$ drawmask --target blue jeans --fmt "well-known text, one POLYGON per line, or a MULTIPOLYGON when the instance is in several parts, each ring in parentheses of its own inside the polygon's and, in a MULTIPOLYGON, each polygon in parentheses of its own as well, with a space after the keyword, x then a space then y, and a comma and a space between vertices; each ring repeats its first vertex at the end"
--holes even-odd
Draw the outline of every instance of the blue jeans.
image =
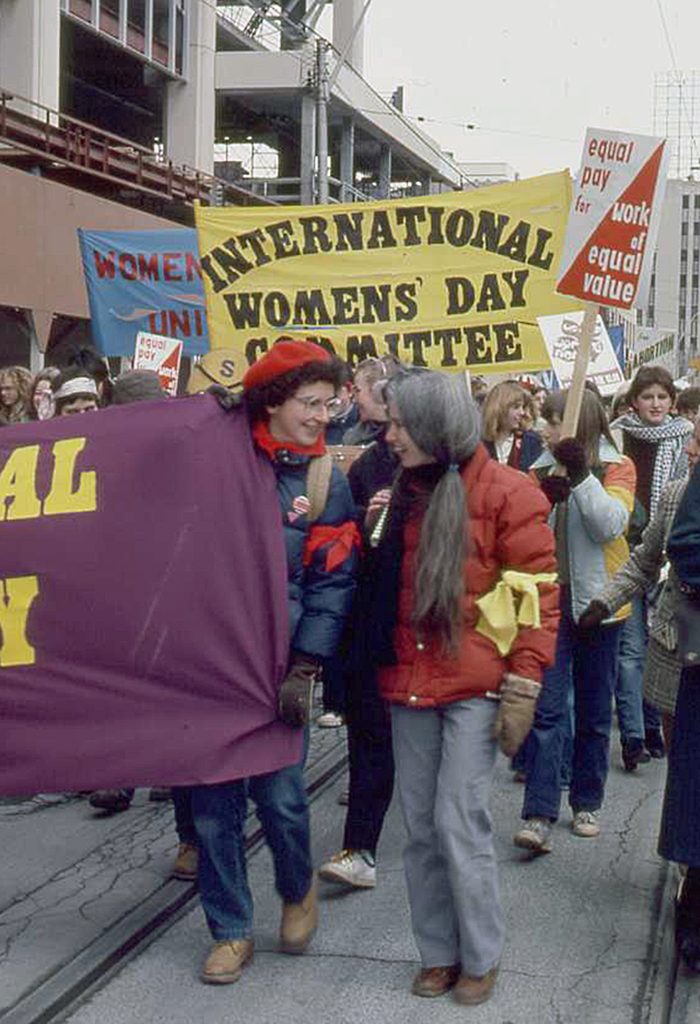
POLYGON ((191 787, 191 801, 200 854, 198 878, 200 897, 210 931, 215 940, 250 938, 253 924, 253 900, 248 883, 245 844, 245 825, 248 795, 252 798, 273 859, 276 889, 285 903, 298 903, 307 895, 312 881, 309 816, 302 759, 299 763, 267 774, 221 784, 191 787))
POLYGON ((562 615, 558 633, 555 665, 546 671, 533 725, 525 746, 527 778, 522 818, 541 817, 554 821, 558 818, 561 794, 562 760, 569 728, 569 696, 573 687, 575 728, 573 746, 573 762, 569 801, 573 811, 598 810, 602 805, 609 764, 609 747, 612 719, 612 700, 619 644, 620 625, 603 626, 584 638, 580 636, 571 613, 570 592, 563 586, 561 600, 562 615))
POLYGON ((647 605, 645 596, 633 598, 631 605, 632 613, 624 622, 621 633, 618 671, 615 692, 615 699, 622 742, 632 739, 644 739, 646 729, 660 729, 661 721, 660 712, 642 699, 643 677, 648 641, 647 614, 647 605))

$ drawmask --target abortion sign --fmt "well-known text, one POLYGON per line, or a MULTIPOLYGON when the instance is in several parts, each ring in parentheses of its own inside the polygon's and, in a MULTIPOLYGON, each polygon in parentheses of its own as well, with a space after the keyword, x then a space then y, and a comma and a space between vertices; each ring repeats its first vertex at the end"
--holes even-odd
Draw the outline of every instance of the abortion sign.
POLYGON ((665 140, 598 129, 588 129, 581 165, 576 182, 556 288, 559 293, 580 298, 592 303, 625 308, 638 307, 646 302, 651 270, 651 258, 658 230, 665 180, 665 140))

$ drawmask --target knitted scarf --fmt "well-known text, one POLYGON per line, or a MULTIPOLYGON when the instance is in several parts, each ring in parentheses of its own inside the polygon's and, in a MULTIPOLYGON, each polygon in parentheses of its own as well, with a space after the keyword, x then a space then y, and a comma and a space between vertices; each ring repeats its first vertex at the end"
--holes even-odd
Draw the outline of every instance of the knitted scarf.
POLYGON ((309 457, 323 455, 325 451, 325 443, 323 433, 312 446, 302 446, 289 441, 280 441, 273 436, 266 421, 258 421, 251 426, 252 435, 257 445, 274 461, 278 452, 282 451, 311 456, 309 457))
POLYGON ((685 478, 688 471, 688 460, 684 449, 687 438, 693 431, 693 425, 687 420, 681 417, 675 418, 668 417, 663 423, 653 426, 644 423, 636 413, 627 413, 610 424, 611 429, 619 429, 637 439, 657 446, 652 476, 650 504, 650 519, 654 515, 662 492, 669 481, 685 478))

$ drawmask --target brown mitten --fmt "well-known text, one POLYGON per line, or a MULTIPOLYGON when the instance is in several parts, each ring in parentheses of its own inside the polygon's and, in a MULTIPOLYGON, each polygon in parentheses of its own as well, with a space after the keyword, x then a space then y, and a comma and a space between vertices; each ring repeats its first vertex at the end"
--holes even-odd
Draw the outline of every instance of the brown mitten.
POLYGON ((287 674, 280 688, 278 705, 279 709, 279 716, 284 723, 293 727, 304 727, 308 722, 310 717, 313 688, 319 672, 319 665, 318 661, 300 652, 293 652, 287 674))
POLYGON ((532 726, 537 699, 541 688, 540 684, 530 679, 506 672, 501 687, 499 708, 494 728, 494 737, 498 740, 500 748, 506 756, 513 757, 520 748, 532 726))

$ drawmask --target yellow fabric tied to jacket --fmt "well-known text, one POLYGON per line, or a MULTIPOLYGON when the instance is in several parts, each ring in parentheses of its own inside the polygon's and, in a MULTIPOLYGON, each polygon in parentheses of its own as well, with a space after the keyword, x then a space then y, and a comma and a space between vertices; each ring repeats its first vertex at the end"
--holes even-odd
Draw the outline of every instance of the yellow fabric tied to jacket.
POLYGON ((540 606, 538 585, 545 583, 557 583, 557 573, 528 574, 512 570, 506 570, 494 588, 476 601, 480 614, 475 630, 491 640, 497 648, 501 656, 508 655, 521 627, 540 628, 540 606))

